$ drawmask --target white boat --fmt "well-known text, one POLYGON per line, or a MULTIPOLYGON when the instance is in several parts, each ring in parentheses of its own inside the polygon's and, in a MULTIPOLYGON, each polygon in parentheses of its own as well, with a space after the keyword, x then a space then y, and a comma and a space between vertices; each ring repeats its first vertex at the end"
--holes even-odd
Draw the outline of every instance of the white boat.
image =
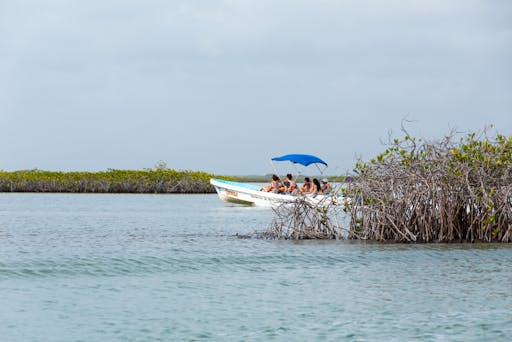
POLYGON ((280 194, 264 191, 260 191, 260 186, 252 184, 216 179, 211 179, 210 182, 215 188, 220 199, 227 202, 245 205, 270 206, 274 204, 285 203, 290 203, 296 200, 296 196, 285 194, 280 194))
MULTIPOLYGON (((333 203, 337 204, 342 203, 341 198, 337 196, 329 196, 317 195, 313 197, 303 196, 297 196, 289 194, 283 194, 261 191, 259 186, 254 184, 231 181, 219 179, 210 179, 210 183, 214 186, 217 193, 220 199, 226 202, 244 205, 265 206, 269 207, 285 203, 293 203, 299 198, 305 198, 313 203, 319 203, 329 198, 329 203, 333 203)), ((281 161, 286 160, 306 166, 314 163, 328 165, 323 161, 315 156, 298 154, 294 154, 273 158, 272 161, 281 161)))

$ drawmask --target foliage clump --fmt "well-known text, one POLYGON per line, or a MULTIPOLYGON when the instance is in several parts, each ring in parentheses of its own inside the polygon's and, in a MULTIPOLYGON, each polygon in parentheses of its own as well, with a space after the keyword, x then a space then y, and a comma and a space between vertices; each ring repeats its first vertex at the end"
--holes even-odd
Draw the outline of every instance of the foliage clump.
POLYGON ((8 172, 0 170, 0 192, 58 192, 81 193, 211 193, 215 191, 208 181, 214 176, 204 172, 188 171, 177 171, 162 166, 155 169, 139 170, 121 170, 111 169, 99 172, 61 172, 36 170, 8 172))
POLYGON ((487 130, 469 133, 461 137, 453 133, 436 142, 430 142, 410 136, 404 128, 405 136, 401 139, 391 139, 384 152, 368 162, 358 162, 355 167, 356 181, 347 190, 346 195, 354 200, 349 208, 351 217, 349 238, 385 241, 403 241, 412 242, 493 241, 512 242, 512 134, 508 137, 497 133, 490 137, 487 130))

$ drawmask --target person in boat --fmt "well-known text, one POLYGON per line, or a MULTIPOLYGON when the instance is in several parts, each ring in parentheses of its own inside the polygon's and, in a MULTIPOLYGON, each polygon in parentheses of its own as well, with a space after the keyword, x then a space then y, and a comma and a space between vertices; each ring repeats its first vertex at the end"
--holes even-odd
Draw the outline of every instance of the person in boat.
POLYGON ((309 194, 309 196, 315 197, 316 195, 321 194, 321 187, 320 183, 318 179, 314 178, 313 181, 312 190, 309 194))
POLYGON ((309 177, 305 177, 304 180, 304 182, 299 191, 301 195, 305 195, 309 194, 314 190, 313 187, 313 183, 311 182, 309 177))
POLYGON ((327 178, 323 178, 322 180, 321 191, 320 193, 323 195, 329 195, 331 191, 331 186, 328 182, 328 180, 327 178))
POLYGON ((273 176, 272 174, 272 179, 267 187, 262 187, 260 190, 264 191, 269 192, 279 193, 280 189, 282 186, 281 182, 278 176, 274 174, 273 176))
POLYGON ((293 178, 292 174, 287 174, 284 183, 285 189, 284 187, 284 192, 287 193, 294 195, 296 195, 298 192, 298 187, 296 183, 293 179, 293 178))

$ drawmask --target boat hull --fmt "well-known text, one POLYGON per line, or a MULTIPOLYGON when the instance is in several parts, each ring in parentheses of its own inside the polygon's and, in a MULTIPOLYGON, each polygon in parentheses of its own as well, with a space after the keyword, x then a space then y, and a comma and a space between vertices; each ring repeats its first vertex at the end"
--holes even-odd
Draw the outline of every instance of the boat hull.
MULTIPOLYGON (((211 179, 210 182, 215 188, 218 195, 221 200, 226 202, 250 206, 259 206, 270 207, 285 203, 293 203, 300 197, 287 194, 279 194, 270 192, 260 191, 260 187, 252 184, 215 179, 211 179)), ((314 203, 318 203, 327 197, 325 196, 319 195, 315 197, 308 197, 308 200, 314 203)))

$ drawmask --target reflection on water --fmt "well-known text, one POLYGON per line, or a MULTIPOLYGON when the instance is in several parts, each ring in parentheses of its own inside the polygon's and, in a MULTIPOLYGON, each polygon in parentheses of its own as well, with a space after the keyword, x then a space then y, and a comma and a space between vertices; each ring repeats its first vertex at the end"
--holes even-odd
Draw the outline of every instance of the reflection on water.
POLYGON ((512 250, 511 246, 492 244, 442 244, 414 245, 324 241, 271 241, 239 237, 267 228, 272 218, 272 210, 230 205, 220 202, 216 195, 130 195, 0 194, 0 335, 4 341, 137 340, 309 340, 507 340, 512 332, 511 298, 512 282, 512 250))

